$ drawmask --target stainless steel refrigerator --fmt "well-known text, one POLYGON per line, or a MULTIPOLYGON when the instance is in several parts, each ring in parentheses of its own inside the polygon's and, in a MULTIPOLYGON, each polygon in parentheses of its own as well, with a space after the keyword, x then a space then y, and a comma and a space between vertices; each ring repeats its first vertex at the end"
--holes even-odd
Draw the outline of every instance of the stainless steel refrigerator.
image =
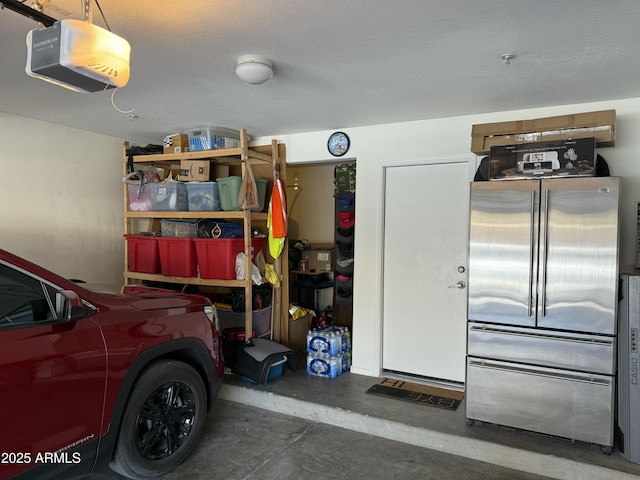
POLYGON ((614 412, 619 233, 619 201, 620 179, 616 177, 585 177, 483 182, 473 182, 471 188, 466 389, 466 423, 487 422, 597 444, 610 451, 614 438, 614 412))

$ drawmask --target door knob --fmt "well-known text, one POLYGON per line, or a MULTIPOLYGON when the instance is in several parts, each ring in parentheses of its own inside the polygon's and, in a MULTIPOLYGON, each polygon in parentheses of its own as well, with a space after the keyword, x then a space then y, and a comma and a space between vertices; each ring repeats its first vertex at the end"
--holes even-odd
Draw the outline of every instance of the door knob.
POLYGON ((451 285, 447 288, 454 288, 463 289, 467 286, 466 285, 464 281, 458 281, 455 285, 451 285))

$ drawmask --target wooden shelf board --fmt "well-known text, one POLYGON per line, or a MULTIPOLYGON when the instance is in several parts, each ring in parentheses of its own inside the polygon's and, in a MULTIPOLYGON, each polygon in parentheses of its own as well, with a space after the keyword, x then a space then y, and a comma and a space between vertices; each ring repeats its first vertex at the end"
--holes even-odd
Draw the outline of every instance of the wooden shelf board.
POLYGON ((167 276, 160 274, 152 274, 137 272, 125 271, 123 276, 127 279, 133 279, 181 284, 204 285, 214 286, 237 287, 245 287, 247 282, 244 280, 230 280, 208 279, 204 279, 197 277, 189 277, 167 276))
MULTIPOLYGON (((244 215, 242 211, 173 211, 169 212, 157 211, 125 211, 124 214, 125 218, 154 218, 189 219, 212 218, 242 219, 244 215)), ((251 216, 252 220, 260 221, 261 220, 266 221, 268 214, 266 213, 252 213, 251 216)))
MULTIPOLYGON (((230 163, 238 163, 242 154, 242 148, 235 148, 231 149, 208 150, 193 152, 188 152, 176 154, 171 153, 167 154, 138 155, 133 157, 133 163, 177 162, 183 160, 213 159, 222 164, 226 161, 230 163)), ((267 163, 272 163, 272 157, 268 155, 249 149, 247 154, 250 159, 256 160, 267 163)), ((122 161, 127 162, 128 158, 125 156, 122 161)))

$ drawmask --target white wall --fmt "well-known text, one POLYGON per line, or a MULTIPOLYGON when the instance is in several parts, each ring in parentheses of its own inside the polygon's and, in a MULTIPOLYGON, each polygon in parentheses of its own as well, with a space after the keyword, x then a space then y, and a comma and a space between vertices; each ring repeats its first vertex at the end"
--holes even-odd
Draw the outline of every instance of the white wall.
MULTIPOLYGON (((0 215, 4 223, 0 232, 0 247, 39 263, 65 276, 103 283, 121 283, 123 266, 122 169, 122 140, 0 113, 0 163, 3 176, 0 215)), ((357 160, 357 184, 353 327, 354 339, 353 372, 377 377, 381 370, 382 226, 382 162, 404 158, 416 158, 469 153, 471 132, 472 124, 523 119, 609 109, 617 110, 617 147, 599 149, 599 153, 607 160, 612 174, 623 177, 621 249, 621 267, 626 270, 634 264, 636 207, 640 197, 640 98, 615 101, 495 113, 347 129, 352 145, 344 161, 357 160)), ((325 151, 329 131, 302 134, 274 136, 287 147, 287 163, 292 165, 336 161, 325 151)), ((255 139, 254 144, 270 143, 272 137, 255 139)), ((416 213, 421 207, 417 198, 416 213)))
POLYGON ((122 153, 122 140, 16 116, 0 113, 0 165, 3 178, 0 199, 0 217, 2 221, 0 232, 0 248, 23 257, 68 278, 77 278, 96 283, 123 284, 123 189, 120 182, 123 176, 122 153))
MULTIPOLYGON (((345 158, 357 160, 357 185, 354 290, 353 349, 353 371, 360 374, 378 376, 381 371, 382 230, 383 190, 381 162, 403 158, 431 157, 437 155, 467 154, 470 150, 470 135, 473 124, 525 119, 609 109, 617 109, 617 133, 616 146, 597 150, 608 162, 612 175, 623 177, 622 197, 621 268, 626 270, 633 265, 635 248, 636 205, 640 200, 640 135, 640 98, 615 101, 503 112, 346 129, 353 145, 345 158)), ((287 163, 292 165, 331 160, 326 150, 326 141, 331 131, 275 136, 287 146, 287 163)), ((419 213, 420 199, 416 199, 416 213, 419 213)), ((256 139, 256 143, 263 143, 271 139, 256 139)))

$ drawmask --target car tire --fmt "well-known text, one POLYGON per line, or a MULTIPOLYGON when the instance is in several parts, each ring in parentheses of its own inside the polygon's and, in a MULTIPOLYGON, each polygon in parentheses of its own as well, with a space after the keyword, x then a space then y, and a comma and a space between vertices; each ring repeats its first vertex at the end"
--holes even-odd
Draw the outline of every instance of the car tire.
POLYGON ((178 466, 190 455, 198 440, 205 421, 207 404, 206 390, 201 377, 194 368, 183 362, 171 360, 156 361, 145 369, 133 386, 120 425, 120 430, 110 468, 120 474, 133 479, 144 479, 164 475, 178 466))

